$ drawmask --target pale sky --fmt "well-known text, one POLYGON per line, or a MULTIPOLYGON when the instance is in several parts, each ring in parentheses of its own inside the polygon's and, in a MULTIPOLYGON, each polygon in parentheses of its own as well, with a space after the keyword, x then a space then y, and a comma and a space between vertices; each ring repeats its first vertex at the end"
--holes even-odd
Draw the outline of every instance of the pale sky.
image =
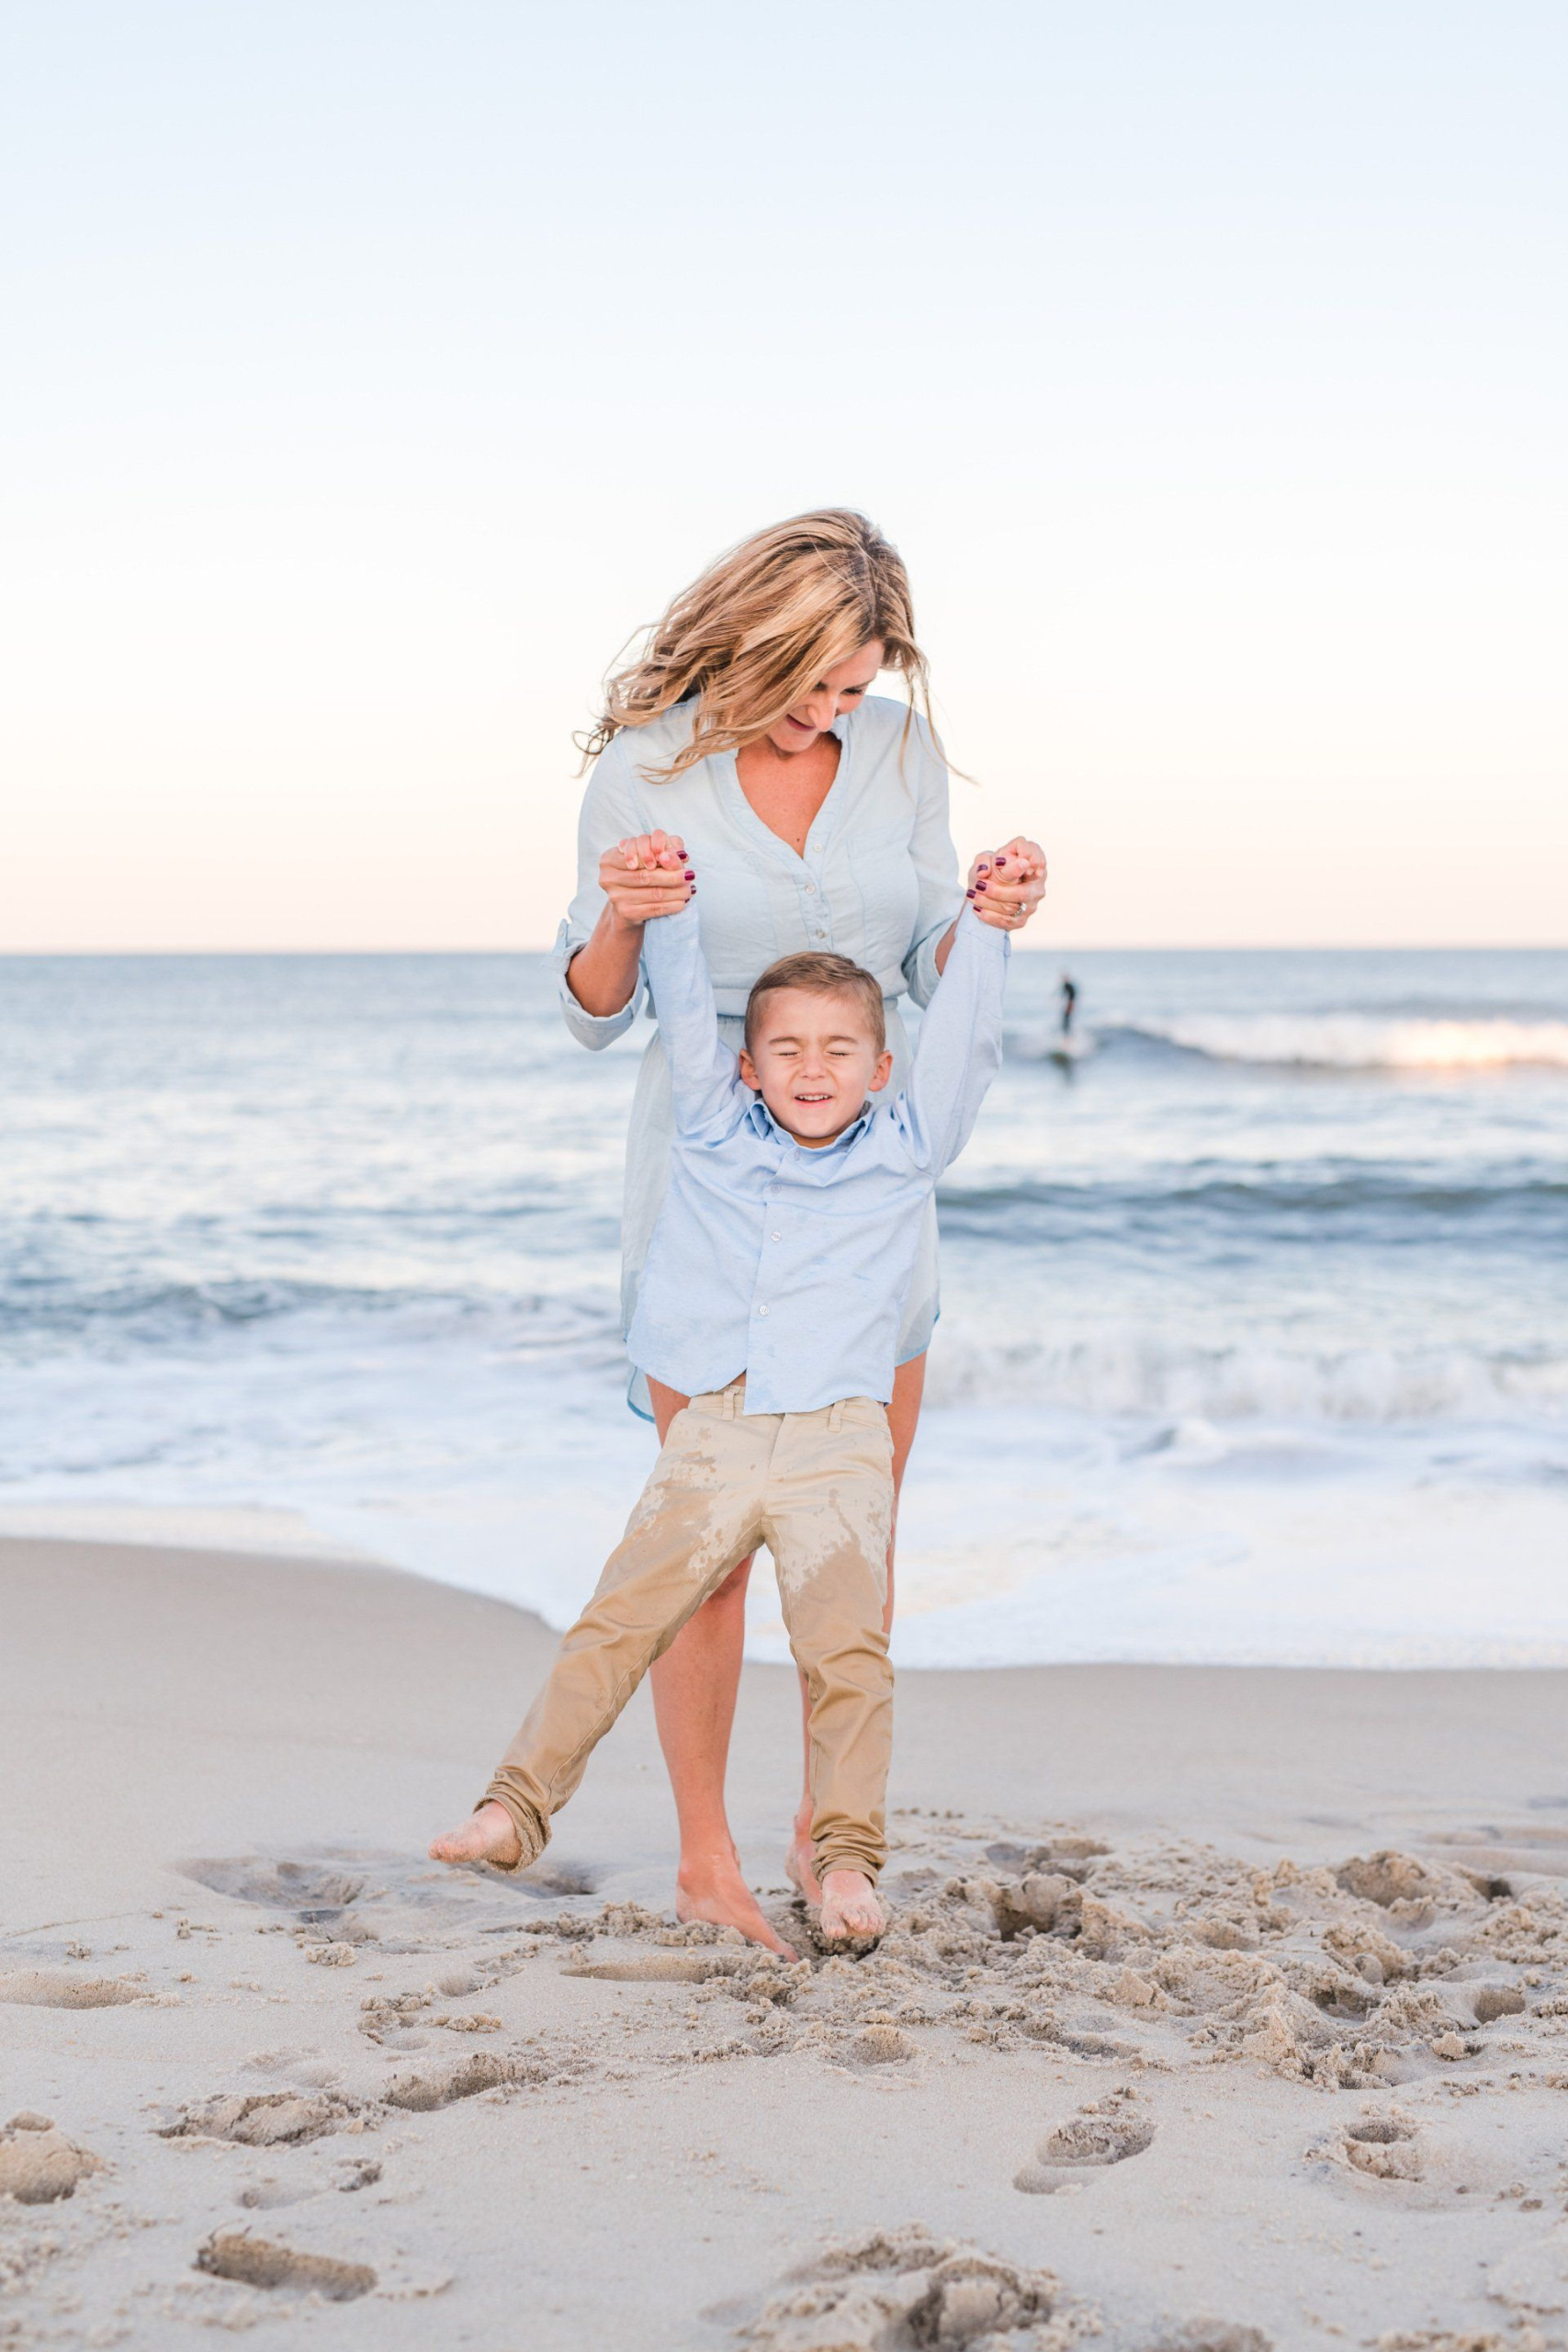
POLYGON ((1564 771, 1567 13, 1552 0, 1292 0, 729 5, 371 0, 51 0, 4 13, 0 80, 6 483, 0 524, 0 948, 485 947, 546 944, 570 892, 578 784, 570 740, 619 644, 716 551, 755 526, 827 502, 863 506, 908 559, 951 754, 981 781, 953 787, 961 847, 1033 830, 1053 859, 1050 944, 1568 943, 1568 782, 1564 771))

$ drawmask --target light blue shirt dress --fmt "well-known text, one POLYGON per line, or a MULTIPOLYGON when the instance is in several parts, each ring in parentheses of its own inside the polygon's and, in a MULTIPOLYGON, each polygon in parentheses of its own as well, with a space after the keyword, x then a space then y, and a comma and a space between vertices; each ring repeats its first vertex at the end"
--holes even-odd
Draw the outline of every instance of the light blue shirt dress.
MULTIPOLYGON (((572 1035, 597 1049, 628 1030, 646 1004, 658 1018, 645 967, 626 1008, 607 1017, 588 1014, 566 984, 566 966, 592 934, 605 901, 597 880, 601 854, 621 838, 660 829, 682 839, 698 876, 698 920, 725 1045, 738 1051, 747 995, 761 972, 784 955, 815 949, 843 954, 874 973, 885 993, 894 1093, 906 1083, 910 1050, 897 1004, 906 993, 923 1008, 937 986, 936 948, 964 901, 948 824, 948 775, 923 724, 900 701, 874 695, 833 723, 841 749, 836 777, 799 854, 765 826, 741 792, 733 754, 712 754, 670 784, 649 781, 690 737, 691 705, 616 736, 595 763, 580 818, 578 888, 556 944, 563 1014, 572 1035)), ((669 1068, 657 1034, 646 1051, 635 1094, 627 1139, 622 1234, 622 1330, 632 1325, 649 1238, 667 1189, 673 1124, 669 1068)), ((928 1202, 901 1319, 897 1361, 908 1361, 928 1347, 939 1308, 935 1202, 928 1202)), ((629 1395, 634 1409, 650 1414, 645 1381, 636 1374, 629 1395)))

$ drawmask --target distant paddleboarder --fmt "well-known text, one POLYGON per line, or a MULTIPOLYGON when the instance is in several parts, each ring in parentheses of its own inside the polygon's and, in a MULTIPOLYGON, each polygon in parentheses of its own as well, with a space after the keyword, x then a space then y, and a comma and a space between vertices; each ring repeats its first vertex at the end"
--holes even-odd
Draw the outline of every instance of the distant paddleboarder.
POLYGON ((1064 973, 1060 984, 1061 1005, 1060 1023, 1060 1034, 1065 1039, 1071 1035, 1078 991, 1076 984, 1070 976, 1064 973))

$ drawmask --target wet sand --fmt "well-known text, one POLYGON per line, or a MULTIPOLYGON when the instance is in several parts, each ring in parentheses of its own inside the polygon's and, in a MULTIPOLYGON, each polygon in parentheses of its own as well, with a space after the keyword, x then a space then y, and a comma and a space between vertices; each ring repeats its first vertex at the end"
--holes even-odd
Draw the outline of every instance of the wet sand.
POLYGON ((900 1684, 888 1939, 862 1962, 816 1954, 779 1870, 797 1759, 793 1678, 749 1667, 735 1750, 733 1817, 750 1873, 802 1957, 792 1967, 671 1919, 672 1822, 645 1693, 600 1752, 544 1863, 522 1882, 428 1865, 423 1843, 471 1803, 554 1648, 538 1622, 504 1606, 373 1566, 145 1547, 17 1541, 0 1548, 0 2343, 166 2346, 214 2324, 299 2343, 517 2347, 1065 2346, 1075 2342, 1242 2352, 1334 2341, 1404 2351, 1563 2345, 1568 2306, 1568 1674, 1106 1668, 906 1674, 900 1684))

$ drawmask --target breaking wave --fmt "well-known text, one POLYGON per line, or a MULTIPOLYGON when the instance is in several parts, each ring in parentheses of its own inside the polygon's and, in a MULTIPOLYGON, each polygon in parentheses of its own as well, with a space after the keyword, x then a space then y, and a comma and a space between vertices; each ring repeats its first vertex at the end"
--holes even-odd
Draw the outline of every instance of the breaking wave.
POLYGON ((974 1340, 949 1326, 932 1357, 926 1394, 932 1404, 1025 1404, 1124 1419, 1147 1417, 1221 1422, 1253 1419, 1378 1426, 1447 1420, 1556 1422, 1568 1415, 1568 1353, 1540 1349, 1483 1352, 1461 1347, 1287 1348, 1264 1341, 1203 1345, 1153 1328, 1130 1327, 1051 1340, 974 1340))
POLYGON ((1150 1018, 1100 1029, 1095 1041, 1102 1048, 1127 1040, 1179 1050, 1214 1061, 1306 1069, 1424 1072, 1479 1072, 1514 1068, 1568 1069, 1568 1022, 1559 1020, 1400 1018, 1347 1012, 1306 1014, 1191 1014, 1163 1021, 1150 1018))

